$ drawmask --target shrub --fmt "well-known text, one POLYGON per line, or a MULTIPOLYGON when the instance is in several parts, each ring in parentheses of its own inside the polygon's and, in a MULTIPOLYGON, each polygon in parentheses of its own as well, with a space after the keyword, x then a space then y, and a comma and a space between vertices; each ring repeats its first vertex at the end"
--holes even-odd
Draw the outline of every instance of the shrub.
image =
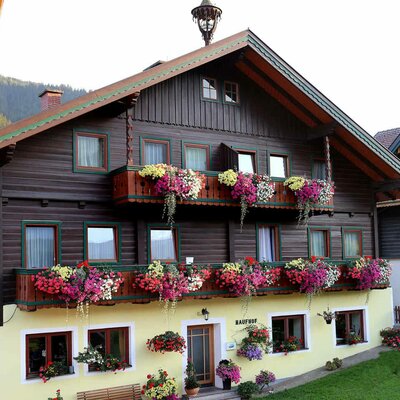
POLYGON ((327 361, 325 365, 326 370, 331 371, 335 370, 341 367, 342 367, 343 362, 344 361, 338 358, 335 358, 331 361, 327 361))
POLYGON ((382 338, 382 344, 397 350, 400 350, 400 328, 386 328, 380 331, 380 335, 382 338))
POLYGON ((259 390, 259 388, 257 384, 251 381, 245 381, 247 382, 240 383, 238 387, 238 393, 242 400, 247 400, 251 398, 253 394, 257 393, 259 390))

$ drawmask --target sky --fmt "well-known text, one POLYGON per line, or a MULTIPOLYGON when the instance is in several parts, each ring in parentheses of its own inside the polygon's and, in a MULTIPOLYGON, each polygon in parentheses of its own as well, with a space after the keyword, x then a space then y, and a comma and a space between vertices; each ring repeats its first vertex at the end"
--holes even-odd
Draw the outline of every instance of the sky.
MULTIPOLYGON (((201 0, 5 0, 0 18, 0 75, 49 84, 68 84, 75 88, 96 89, 133 75, 158 60, 169 60, 203 46, 201 35, 191 16, 191 10, 200 4, 201 0)), ((216 0, 217 5, 224 11, 214 37, 215 41, 249 28, 304 77, 370 134, 400 126, 399 98, 400 94, 400 32, 399 28, 400 0, 216 0)))

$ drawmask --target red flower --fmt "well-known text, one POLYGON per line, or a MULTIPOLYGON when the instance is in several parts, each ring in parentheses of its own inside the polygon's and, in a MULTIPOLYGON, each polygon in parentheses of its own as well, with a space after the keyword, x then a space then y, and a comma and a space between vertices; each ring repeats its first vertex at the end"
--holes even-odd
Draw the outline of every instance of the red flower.
POLYGON ((318 259, 317 258, 316 256, 312 256, 311 258, 311 262, 315 263, 314 262, 318 259))
POLYGON ((147 379, 151 379, 152 376, 149 374, 147 375, 147 379))
POLYGON ((77 267, 78 269, 84 267, 85 267, 89 268, 89 264, 87 260, 86 260, 82 262, 77 265, 77 267))

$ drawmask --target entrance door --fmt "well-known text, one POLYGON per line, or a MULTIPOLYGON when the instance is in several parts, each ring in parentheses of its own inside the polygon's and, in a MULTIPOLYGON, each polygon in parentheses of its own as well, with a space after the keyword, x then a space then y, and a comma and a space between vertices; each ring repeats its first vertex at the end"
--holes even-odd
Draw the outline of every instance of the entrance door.
POLYGON ((193 362, 196 372, 197 379, 202 386, 210 386, 214 385, 214 334, 213 325, 200 325, 196 326, 192 326, 188 327, 187 337, 188 339, 188 356, 193 362))

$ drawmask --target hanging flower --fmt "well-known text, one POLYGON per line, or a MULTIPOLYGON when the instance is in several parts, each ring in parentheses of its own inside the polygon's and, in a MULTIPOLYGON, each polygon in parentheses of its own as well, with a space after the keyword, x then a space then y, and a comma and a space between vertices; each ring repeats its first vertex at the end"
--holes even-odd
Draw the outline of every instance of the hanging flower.
POLYGON ((357 287, 362 290, 369 290, 376 285, 384 284, 388 284, 391 273, 391 269, 390 265, 387 260, 381 259, 380 258, 374 259, 371 257, 365 256, 367 257, 362 257, 352 262, 348 268, 348 275, 352 278, 358 281, 357 287))
POLYGON ((249 361, 254 360, 261 360, 264 352, 268 352, 272 343, 270 341, 270 335, 268 329, 262 325, 258 326, 253 324, 245 328, 246 334, 247 332, 247 337, 243 338, 240 347, 237 351, 237 355, 242 357, 246 357, 249 361))
POLYGON ((297 207, 299 210, 298 222, 306 225, 308 224, 309 216, 312 206, 317 205, 323 205, 328 203, 332 198, 334 194, 334 187, 331 181, 312 179, 307 179, 298 176, 294 176, 285 180, 284 185, 289 187, 293 191, 297 198, 297 207))
POLYGON ((177 333, 170 331, 166 331, 166 332, 155 336, 151 339, 147 339, 146 345, 149 350, 153 352, 159 352, 163 354, 166 352, 177 352, 181 354, 185 351, 186 347, 186 343, 184 338, 177 333))
POLYGON ((154 165, 146 165, 139 173, 140 176, 149 178, 156 181, 155 188, 156 193, 164 196, 164 204, 163 217, 167 214, 167 221, 171 226, 174 222, 174 218, 176 211, 176 205, 177 199, 182 200, 193 200, 197 199, 199 192, 204 186, 205 176, 190 169, 180 169, 173 166, 162 164, 156 164, 154 165))

